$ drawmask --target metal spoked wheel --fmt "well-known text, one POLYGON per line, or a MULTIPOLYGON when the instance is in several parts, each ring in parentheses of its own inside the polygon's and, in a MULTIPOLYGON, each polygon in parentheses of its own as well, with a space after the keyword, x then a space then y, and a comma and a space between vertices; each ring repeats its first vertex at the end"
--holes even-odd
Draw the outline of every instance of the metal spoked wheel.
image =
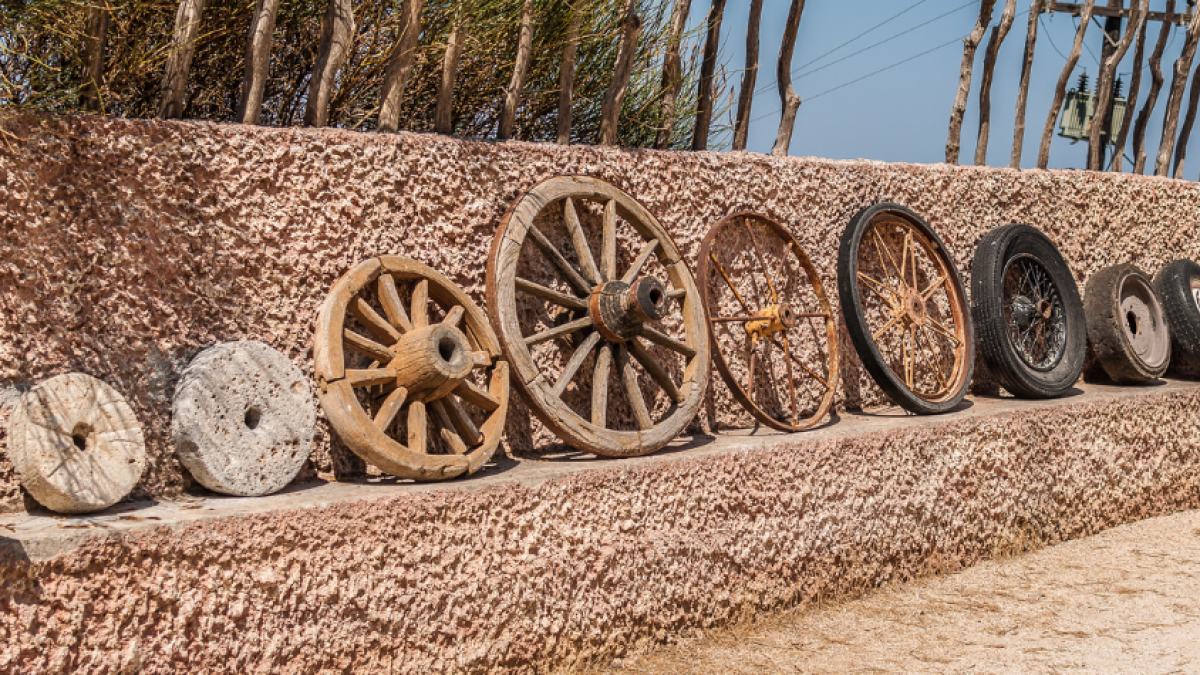
POLYGON ((833 309, 814 266, 796 240, 780 224, 758 213, 736 213, 716 223, 705 237, 699 255, 698 278, 709 317, 709 330, 715 364, 735 399, 760 423, 784 431, 799 431, 813 427, 825 417, 835 397, 838 373, 837 327, 833 309))
POLYGON ((847 329, 866 370, 895 403, 913 412, 925 414, 947 412, 961 401, 969 384, 974 362, 974 337, 966 295, 959 274, 938 235, 916 214, 900 205, 883 203, 864 209, 854 218, 844 234, 839 253, 839 291, 847 329))
POLYGON ((501 221, 489 261, 487 281, 489 313, 517 381, 539 420, 569 445, 604 456, 634 456, 656 451, 682 432, 699 409, 708 376, 708 337, 700 295, 692 276, 674 244, 657 220, 633 198, 606 182, 586 177, 557 177, 541 183, 522 196, 501 221))
POLYGON ((1004 273, 1004 298, 1010 301, 1005 303, 1005 321, 1010 339, 1022 361, 1032 368, 1042 371, 1049 371, 1063 358, 1066 345, 1066 313, 1060 293, 1050 280, 1050 274, 1037 259, 1029 255, 1020 255, 1009 262, 1004 273))
POLYGON ((501 349, 482 311, 449 279, 421 263, 392 256, 379 256, 358 265, 334 284, 319 314, 314 345, 314 363, 320 402, 339 438, 359 456, 394 476, 419 480, 439 480, 476 472, 491 458, 503 433, 508 401, 508 364, 498 360, 501 349))

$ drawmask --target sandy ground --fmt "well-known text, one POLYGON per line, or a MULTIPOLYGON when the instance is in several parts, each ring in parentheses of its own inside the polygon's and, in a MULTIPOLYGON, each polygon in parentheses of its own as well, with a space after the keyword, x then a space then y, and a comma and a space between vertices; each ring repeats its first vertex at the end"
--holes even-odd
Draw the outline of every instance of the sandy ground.
POLYGON ((794 612, 625 660, 597 673, 646 674, 686 673, 724 675, 794 673, 1200 673, 1200 510, 1122 526, 1089 538, 1069 542, 1013 559, 988 562, 962 572, 878 591, 846 604, 794 612))

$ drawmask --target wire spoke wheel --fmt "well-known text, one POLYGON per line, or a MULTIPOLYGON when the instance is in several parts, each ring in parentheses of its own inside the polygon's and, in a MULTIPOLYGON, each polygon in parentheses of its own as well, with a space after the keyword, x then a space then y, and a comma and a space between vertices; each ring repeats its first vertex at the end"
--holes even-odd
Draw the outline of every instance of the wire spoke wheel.
POLYGON ((745 212, 729 216, 712 226, 701 246, 697 270, 700 288, 709 316, 708 326, 716 366, 735 399, 760 423, 784 431, 800 431, 818 425, 833 404, 838 378, 837 328, 834 311, 816 271, 804 250, 782 225, 760 214, 745 212))
POLYGON ((974 338, 966 295, 958 273, 936 233, 914 213, 896 204, 881 204, 864 210, 852 221, 844 236, 839 257, 839 287, 847 328, 863 363, 877 383, 899 405, 917 413, 946 412, 964 397, 973 368, 974 338))
POLYGON ((1037 259, 1029 255, 1020 255, 1009 262, 1003 277, 1003 301, 1005 322, 1010 340, 1020 358, 1030 367, 1042 371, 1049 371, 1063 358, 1066 345, 1066 310, 1060 293, 1051 280, 1049 272, 1037 259))
POLYGON ((487 274, 489 314, 518 384, 541 423, 571 446, 600 455, 617 457, 647 454, 661 448, 683 431, 699 409, 708 378, 708 341, 702 301, 693 278, 671 239, 653 216, 633 198, 608 183, 587 177, 556 177, 543 182, 522 196, 503 218, 494 241, 487 274))
POLYGON ((334 284, 319 314, 314 347, 314 364, 321 404, 339 438, 360 457, 394 476, 419 480, 439 480, 476 472, 492 457, 503 432, 508 403, 509 365, 499 360, 500 346, 482 311, 452 281, 421 263, 392 256, 379 256, 358 265, 334 284))

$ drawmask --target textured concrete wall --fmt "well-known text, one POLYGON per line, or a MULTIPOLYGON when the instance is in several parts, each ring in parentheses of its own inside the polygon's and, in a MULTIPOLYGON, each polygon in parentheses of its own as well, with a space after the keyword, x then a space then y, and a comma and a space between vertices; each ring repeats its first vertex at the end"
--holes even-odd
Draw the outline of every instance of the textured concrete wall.
POLYGON ((972 564, 986 557, 1095 532, 1118 523, 1200 506, 1200 389, 1189 387, 993 414, 926 419, 900 429, 848 436, 796 435, 780 446, 681 458, 666 457, 549 480, 531 487, 513 483, 476 491, 449 489, 300 510, 265 513, 99 536, 47 559, 24 557, 21 545, 0 547, 0 673, 231 672, 332 673, 531 673, 618 656, 763 611, 822 599, 836 600, 863 589, 972 564))
MULTIPOLYGON (((611 181, 645 204, 663 223, 691 263, 707 227, 729 212, 752 208, 785 222, 804 246, 833 293, 838 240, 851 215, 867 204, 884 200, 902 202, 925 216, 944 239, 965 273, 977 239, 989 228, 1014 220, 1037 225, 1058 242, 1081 283, 1099 267, 1132 260, 1152 271, 1169 259, 1200 256, 1200 187, 1193 183, 1122 175, 887 164, 708 153, 675 153, 512 143, 475 143, 428 135, 371 135, 332 130, 270 129, 243 126, 80 118, 57 121, 11 118, 2 123, 0 149, 0 448, 7 402, 23 388, 58 373, 80 370, 105 380, 127 396, 146 428, 150 461, 138 495, 173 495, 191 484, 168 442, 170 396, 179 371, 198 350, 219 341, 253 339, 270 343, 310 373, 313 318, 331 283, 362 258, 386 252, 413 257, 450 275, 482 304, 487 251, 500 216, 525 189, 552 175, 585 174, 611 181)), ((335 442, 322 421, 310 471, 351 473, 362 465, 335 442)), ((881 396, 847 352, 842 385, 842 404, 881 403, 881 396)), ((539 436, 519 403, 510 411, 509 444, 524 450, 539 436)), ((0 454, 0 504, 12 509, 20 495, 10 463, 0 454)), ((717 385, 713 395, 723 399, 703 412, 729 425, 747 421, 717 385)))

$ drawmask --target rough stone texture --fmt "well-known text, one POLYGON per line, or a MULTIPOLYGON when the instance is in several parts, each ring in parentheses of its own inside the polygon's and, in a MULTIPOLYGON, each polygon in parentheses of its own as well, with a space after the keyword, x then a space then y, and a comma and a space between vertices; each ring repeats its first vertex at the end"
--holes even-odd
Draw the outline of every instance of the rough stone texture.
POLYGON ((107 508, 128 495, 141 477, 146 463, 146 450, 141 428, 130 407, 118 392, 106 383, 83 373, 71 373, 54 377, 40 383, 20 398, 9 418, 7 427, 8 453, 23 486, 43 506, 62 513, 87 513, 107 508))
POLYGON ((182 372, 173 402, 171 436, 180 459, 196 480, 213 491, 231 495, 254 496, 277 492, 294 479, 309 456, 316 422, 316 405, 305 374, 281 353, 260 342, 242 341, 215 345, 199 353, 182 372))
MULTIPOLYGON (((520 194, 539 181, 557 174, 587 174, 612 182, 642 202, 659 218, 691 264, 709 226, 727 213, 752 208, 789 226, 834 294, 836 253, 841 233, 856 210, 882 199, 904 203, 923 215, 941 235, 965 272, 979 237, 991 227, 1015 220, 1040 227, 1057 243, 1082 285, 1095 269, 1131 261, 1150 272, 1174 257, 1200 257, 1200 185, 1170 179, 1070 171, 1037 171, 768 157, 750 154, 684 153, 528 144, 470 142, 430 135, 375 135, 336 130, 291 129, 84 117, 50 120, 16 117, 3 122, 0 163, 0 390, 23 387, 72 369, 99 376, 127 394, 146 431, 150 465, 136 495, 174 495, 190 484, 169 443, 169 407, 179 371, 198 350, 218 342, 254 338, 278 349, 311 375, 312 321, 332 282, 360 260, 383 252, 409 256, 444 272, 482 304, 487 253, 500 216, 520 194)), ((336 443, 322 418, 314 442, 313 470, 335 475, 362 471, 362 462, 336 443)), ((840 407, 877 404, 883 398, 848 348, 843 355, 840 407)), ((750 423, 718 381, 697 425, 750 423)), ((508 450, 528 452, 539 428, 516 398, 508 420, 508 450)), ((0 454, 0 505, 20 503, 11 464, 0 454)))
POLYGON ((967 566, 994 555, 1090 534, 1119 523, 1200 506, 1200 387, 1188 386, 1073 402, 1013 405, 1010 413, 902 420, 875 432, 841 436, 836 426, 768 447, 675 458, 668 454, 528 485, 512 482, 478 490, 418 485, 402 496, 101 534, 48 558, 26 553, 20 539, 0 550, 0 673, 185 672, 421 673, 544 672, 624 655, 767 610, 844 597, 874 586, 967 566))

